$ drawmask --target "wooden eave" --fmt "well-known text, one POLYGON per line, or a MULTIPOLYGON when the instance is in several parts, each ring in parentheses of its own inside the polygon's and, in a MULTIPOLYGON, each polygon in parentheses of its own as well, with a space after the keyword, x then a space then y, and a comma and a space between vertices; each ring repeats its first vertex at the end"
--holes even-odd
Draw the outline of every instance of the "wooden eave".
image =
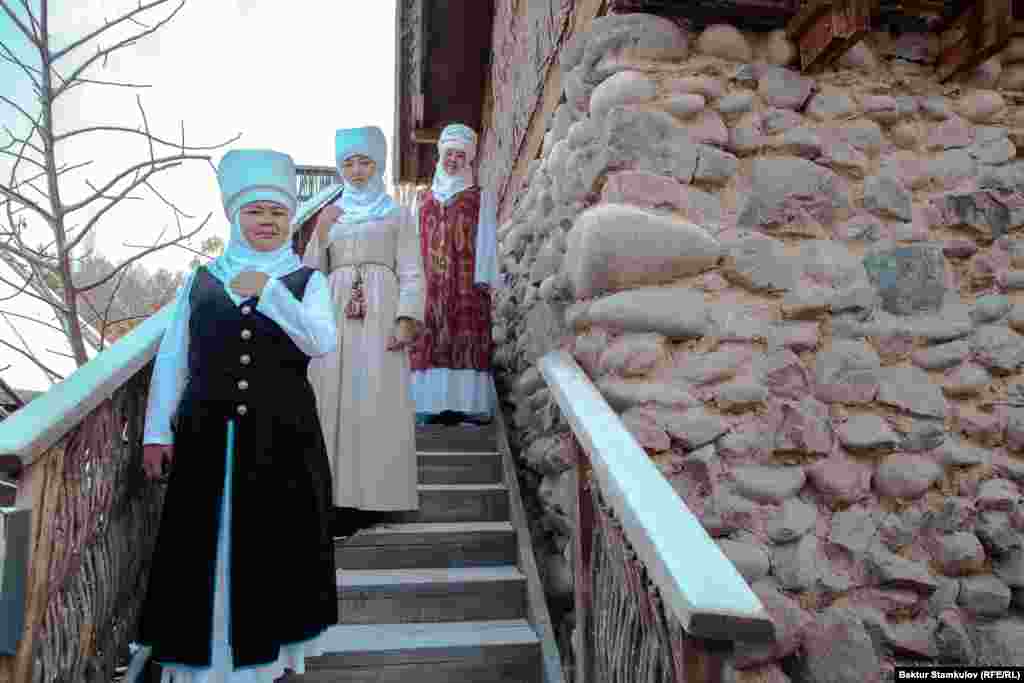
POLYGON ((436 156, 434 147, 442 128, 449 123, 460 122, 482 131, 485 89, 491 62, 491 45, 493 29, 493 0, 398 0, 396 22, 396 95, 393 163, 395 180, 400 183, 424 183, 432 177, 436 156))

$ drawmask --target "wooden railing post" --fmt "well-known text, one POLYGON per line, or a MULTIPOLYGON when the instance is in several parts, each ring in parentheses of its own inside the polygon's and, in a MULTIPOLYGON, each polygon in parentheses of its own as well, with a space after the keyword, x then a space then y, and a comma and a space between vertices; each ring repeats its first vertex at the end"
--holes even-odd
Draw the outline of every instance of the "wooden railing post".
POLYGON ((576 482, 575 491, 575 534, 573 551, 574 573, 574 600, 576 639, 575 666, 575 683, 586 683, 591 680, 592 643, 590 623, 590 611, 592 604, 592 569, 591 558, 593 538, 594 518, 593 499, 590 491, 589 472, 589 460, 584 450, 573 435, 571 439, 576 464, 575 469, 576 482))
POLYGON ((732 649, 732 642, 713 640, 687 636, 684 641, 684 649, 685 683, 721 683, 724 661, 732 649))

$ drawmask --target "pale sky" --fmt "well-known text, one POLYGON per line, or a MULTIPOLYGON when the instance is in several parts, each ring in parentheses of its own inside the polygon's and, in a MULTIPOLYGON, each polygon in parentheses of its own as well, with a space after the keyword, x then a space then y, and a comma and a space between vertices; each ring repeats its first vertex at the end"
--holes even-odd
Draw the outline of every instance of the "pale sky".
MULTIPOLYGON (((211 145, 242 133, 233 147, 268 147, 290 153, 298 164, 334 165, 334 131, 344 126, 379 125, 391 142, 394 116, 395 0, 299 0, 280 2, 251 0, 190 0, 167 26, 87 73, 95 79, 151 84, 142 90, 88 84, 67 93, 57 115, 59 130, 103 123, 136 127, 142 122, 135 97, 141 95, 151 129, 175 142, 180 139, 180 121, 184 121, 187 144, 211 145)), ((96 133, 66 142, 61 149, 67 163, 94 161, 62 189, 65 203, 90 192, 85 180, 100 184, 125 167, 145 159, 148 151, 139 136, 96 133)), ((170 210, 146 191, 145 200, 128 202, 108 213, 98 225, 97 249, 119 259, 135 252, 122 243, 151 243, 163 228, 176 229, 170 210)), ((156 178, 157 189, 197 219, 183 222, 187 228, 212 211, 208 229, 199 237, 228 234, 213 171, 206 162, 195 161, 156 178)), ((50 20, 55 42, 64 45, 121 13, 122 8, 137 6, 137 0, 50 0, 50 20)), ((0 61, 0 92, 28 109, 34 106, 31 84, 13 67, 0 61)), ((144 266, 184 269, 192 255, 173 248, 145 258, 144 266)), ((33 56, 11 20, 0 11, 0 38, 29 58, 33 56)), ((15 112, 0 101, 0 123, 25 131, 15 112)), ((174 0, 148 14, 146 24, 159 20, 179 3, 174 0)), ((71 53, 69 60, 84 58, 97 48, 93 45, 71 53)), ((10 158, 0 158, 0 178, 8 179, 10 158)), ((129 25, 109 33, 111 38, 139 28, 129 25)), ((215 165, 225 150, 211 151, 215 165)), ((20 4, 14 0, 3 0, 10 8, 20 4)), ((89 218, 86 210, 78 221, 89 218)))
MULTIPOLYGON (((103 85, 82 85, 61 97, 55 117, 58 133, 93 125, 141 126, 136 95, 140 95, 153 133, 179 142, 183 120, 187 144, 211 145, 242 134, 231 146, 210 152, 214 166, 229 148, 271 148, 291 154, 297 164, 334 166, 334 132, 341 127, 380 125, 391 144, 394 115, 395 0, 288 0, 188 0, 176 17, 159 31, 83 74, 91 79, 150 84, 149 88, 133 89, 103 85)), ((68 205, 93 193, 87 183, 101 186, 121 171, 148 158, 148 149, 141 136, 100 132, 74 138, 58 145, 60 160, 71 165, 91 161, 90 165, 69 175, 61 187, 62 200, 68 205)), ((54 316, 45 306, 0 284, 0 339, 36 351, 49 367, 63 375, 75 369, 54 316)), ((165 227, 177 232, 171 211, 146 190, 139 201, 126 201, 103 217, 96 228, 98 250, 118 262, 139 251, 123 244, 151 244, 165 227)), ((208 227, 192 241, 193 248, 212 234, 227 239, 228 231, 213 170, 206 161, 195 161, 154 178, 157 190, 196 218, 182 222, 187 232, 212 212, 208 227)), ((49 0, 52 44, 63 47, 140 3, 136 0, 49 0)), ((34 115, 38 110, 31 83, 17 67, 0 59, 0 149, 8 142, 5 127, 24 135, 29 125, 3 97, 34 115)), ((44 373, 17 353, 0 345, 0 376, 17 388, 43 390, 50 386, 44 373)), ((0 41, 30 65, 39 65, 38 57, 11 19, 0 8, 0 41)), ((161 267, 179 271, 187 268, 193 254, 173 247, 145 257, 141 264, 151 271, 161 267)), ((57 65, 63 76, 98 48, 94 41, 57 65)), ((141 28, 128 23, 105 34, 98 45, 105 47, 141 28)), ((173 0, 139 18, 149 26, 169 14, 181 0, 173 0)), ((0 182, 8 184, 12 159, 0 152, 0 182)), ((106 202, 73 214, 71 222, 80 226, 106 202)), ((35 220, 33 242, 51 241, 53 234, 35 220)), ((21 0, 0 0, 0 4, 25 17, 21 0)), ((168 147, 157 147, 157 157, 168 154, 168 147)), ((29 0, 38 17, 39 0, 29 0)), ((6 231, 6 213, 0 213, 0 223, 6 231)), ((25 189, 32 200, 43 199, 25 189)))

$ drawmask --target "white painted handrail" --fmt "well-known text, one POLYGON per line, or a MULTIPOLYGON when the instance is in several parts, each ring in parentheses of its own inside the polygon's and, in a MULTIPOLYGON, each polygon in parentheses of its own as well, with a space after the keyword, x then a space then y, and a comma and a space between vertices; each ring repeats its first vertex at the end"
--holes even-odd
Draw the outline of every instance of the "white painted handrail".
POLYGON ((64 436, 87 415, 110 396, 153 358, 169 322, 173 306, 165 306, 107 349, 101 352, 63 380, 0 423, 0 455, 16 455, 26 467, 64 436))
POLYGON ((689 635, 718 640, 769 641, 774 639, 774 627, 760 600, 661 473, 573 358, 565 351, 555 351, 541 358, 538 366, 563 414, 590 460, 593 476, 605 500, 621 521, 624 533, 659 590, 666 606, 689 635))

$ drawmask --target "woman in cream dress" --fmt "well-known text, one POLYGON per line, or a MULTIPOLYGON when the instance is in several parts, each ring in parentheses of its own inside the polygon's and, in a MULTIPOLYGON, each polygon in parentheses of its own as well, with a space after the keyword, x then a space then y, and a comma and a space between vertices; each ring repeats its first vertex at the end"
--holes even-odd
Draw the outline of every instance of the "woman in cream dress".
POLYGON ((336 156, 344 187, 342 194, 311 218, 316 226, 304 254, 304 263, 327 273, 338 326, 338 350, 311 362, 310 373, 332 468, 336 534, 343 535, 394 517, 393 513, 418 509, 414 408, 411 396, 408 350, 422 321, 424 305, 423 271, 415 227, 408 209, 398 206, 386 192, 383 179, 386 160, 386 139, 378 127, 339 130, 336 137, 336 156))

